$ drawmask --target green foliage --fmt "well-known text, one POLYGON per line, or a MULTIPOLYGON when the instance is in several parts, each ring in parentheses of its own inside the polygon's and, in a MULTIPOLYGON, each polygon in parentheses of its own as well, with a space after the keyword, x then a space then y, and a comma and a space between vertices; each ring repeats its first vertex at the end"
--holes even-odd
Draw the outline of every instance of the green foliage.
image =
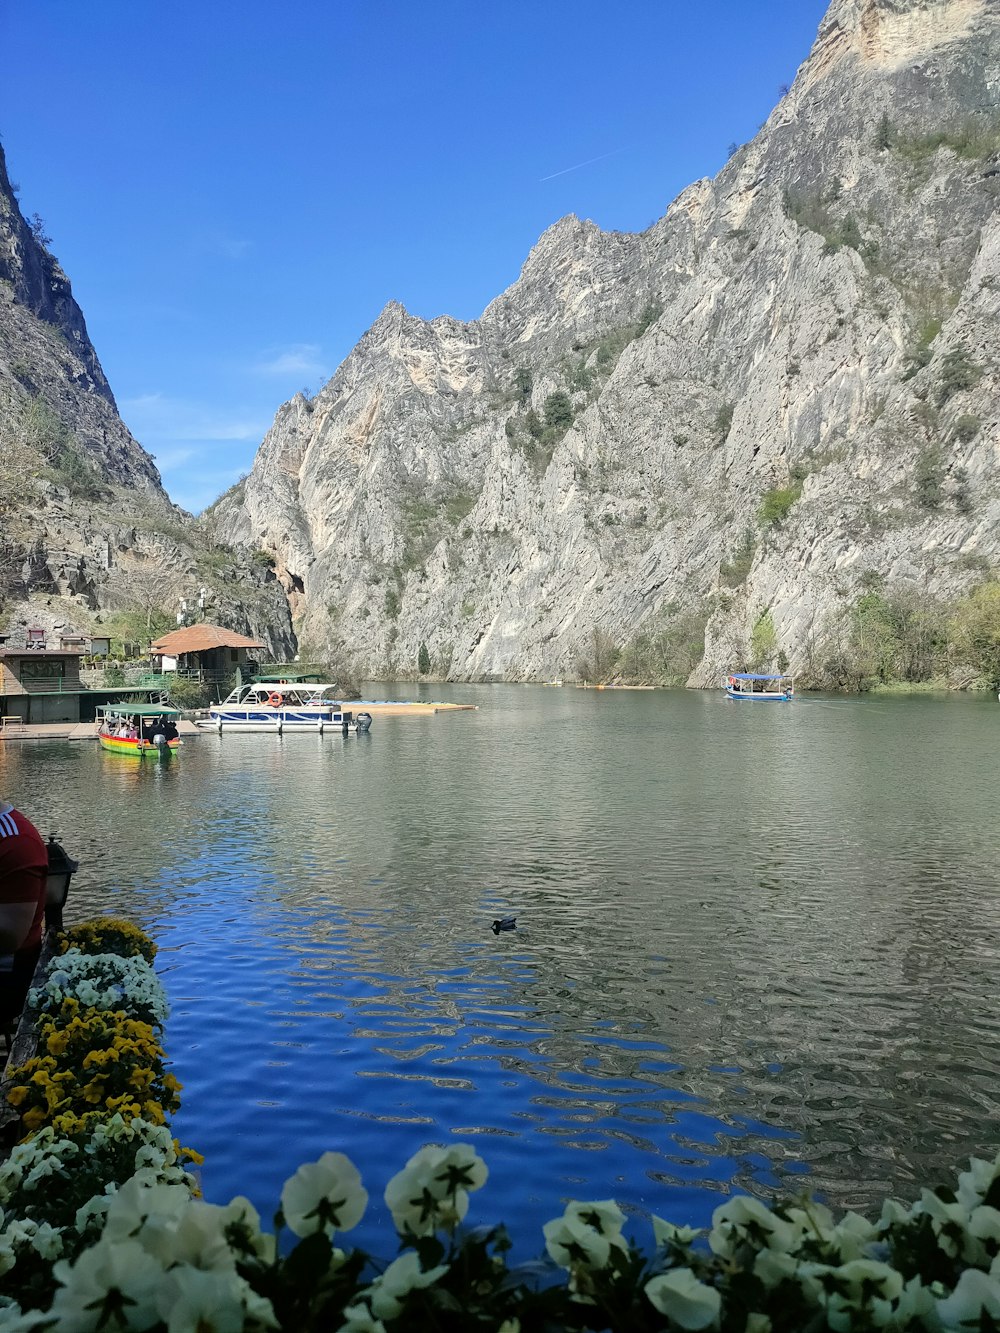
POLYGON ((703 609, 683 609, 674 603, 662 609, 650 626, 634 636, 624 647, 615 666, 616 677, 624 683, 669 686, 683 685, 704 656, 704 640, 707 615, 703 609))
POLYGON ((400 613, 401 607, 401 602, 400 595, 396 588, 390 585, 386 589, 384 599, 384 608, 386 617, 391 620, 397 619, 400 613))
POLYGON ((744 583, 750 571, 756 551, 756 539, 752 528, 747 527, 728 561, 723 561, 720 565, 720 582, 729 587, 735 587, 744 583))
POLYGON ((800 482, 794 482, 787 487, 771 489, 765 493, 757 510, 757 520, 762 529, 773 526, 780 527, 801 495, 802 486, 800 482))
POLYGON ((849 213, 838 219, 827 205, 838 200, 840 193, 839 181, 834 188, 825 194, 804 194, 787 187, 783 194, 783 205, 786 215, 798 225, 821 236, 824 241, 823 254, 833 254, 843 246, 858 251, 866 261, 874 259, 877 253, 877 245, 863 236, 854 213, 849 213))
POLYGON ((948 402, 955 394, 972 388, 978 383, 982 375, 982 368, 973 361, 967 349, 962 345, 948 351, 943 358, 936 401, 939 407, 948 402))
POLYGON ((546 398, 543 408, 545 426, 564 432, 572 425, 574 413, 571 400, 566 392, 561 390, 556 390, 546 398))
MULTIPOLYGON (((110 651, 113 656, 124 659, 144 655, 149 643, 176 627, 174 616, 163 608, 133 606, 116 612, 106 618, 104 628, 110 640, 110 651)), ((106 678, 110 668, 105 669, 106 678)))
POLYGON ((71 443, 65 443, 57 455, 53 465, 57 480, 66 486, 71 495, 82 498, 94 498, 100 494, 103 488, 98 474, 92 463, 71 443))
POLYGON ((930 363, 933 355, 932 344, 940 332, 942 325, 942 320, 937 317, 931 317, 924 320, 918 331, 917 339, 907 357, 906 368, 902 377, 903 381, 911 379, 921 369, 930 363))
POLYGON ((978 416, 970 414, 961 414, 955 422, 953 429, 953 438, 960 443, 970 443, 979 434, 982 423, 978 416))
POLYGON ((993 691, 1000 687, 1000 582, 988 581, 972 591, 958 604, 951 617, 950 629, 955 657, 962 663, 970 666, 993 691))
POLYGON ((943 482, 945 473, 943 454, 938 446, 931 446, 921 451, 917 457, 914 468, 914 485, 917 503, 922 508, 931 510, 939 508, 944 500, 943 482))
POLYGON ((713 430, 720 443, 725 441, 731 430, 735 409, 735 405, 730 402, 725 402, 719 407, 713 420, 713 430))
POLYGON ((949 630, 947 613, 942 605, 909 587, 892 590, 873 587, 856 599, 845 612, 834 643, 828 644, 820 679, 816 683, 854 691, 862 691, 897 682, 916 684, 933 679, 947 671, 949 630))
POLYGON ((421 641, 418 654, 418 670, 421 675, 426 675, 430 673, 431 669, 431 660, 429 651, 426 642, 421 641))
POLYGON ((777 652, 778 644, 776 630, 770 609, 765 609, 758 618, 751 633, 750 652, 750 667, 752 671, 760 671, 770 666, 777 652))
POLYGON ((878 124, 875 136, 875 150, 881 152, 891 147, 895 139, 894 129, 887 113, 883 111, 878 124))
POLYGON ((471 512, 478 500, 478 493, 455 487, 440 486, 429 492, 411 493, 403 498, 401 505, 402 532, 404 547, 400 566, 403 571, 419 569, 449 528, 457 526, 471 512))
POLYGON ((915 165, 924 165, 942 149, 949 149, 962 159, 972 162, 985 161, 1000 151, 1000 121, 985 122, 969 119, 953 127, 939 130, 923 135, 894 134, 889 145, 900 158, 915 165))
POLYGON ((251 556, 251 562, 260 566, 273 569, 276 565, 277 561, 274 554, 262 548, 254 551, 251 556))
POLYGON ((445 517, 451 525, 456 526, 472 511, 479 499, 479 494, 469 491, 456 490, 445 497, 441 507, 445 517))
POLYGON ((587 640, 578 649, 575 663, 577 672, 582 681, 592 684, 606 683, 610 679, 620 655, 620 650, 612 635, 605 629, 595 626, 587 640))
MULTIPOLYGON (((212 700, 215 687, 211 685, 192 678, 177 676, 171 682, 169 688, 169 698, 172 706, 181 709, 196 709, 206 707, 212 700)), ((229 690, 224 691, 219 687, 219 697, 225 697, 229 690)))
POLYGON ((519 367, 515 370, 514 381, 518 397, 523 406, 530 399, 533 389, 533 376, 531 370, 526 367, 519 367))

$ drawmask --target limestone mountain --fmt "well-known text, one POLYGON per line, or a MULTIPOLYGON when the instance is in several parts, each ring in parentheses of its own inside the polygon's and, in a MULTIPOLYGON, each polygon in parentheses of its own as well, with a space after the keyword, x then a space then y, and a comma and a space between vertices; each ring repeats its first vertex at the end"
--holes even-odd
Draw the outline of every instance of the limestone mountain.
POLYGON ((316 398, 296 397, 280 409, 248 476, 207 516, 219 529, 274 552, 302 637, 353 652, 362 671, 414 670, 423 644, 437 673, 456 679, 541 678, 572 673, 578 657, 632 644, 669 654, 673 673, 702 684, 749 660, 781 662, 806 675, 836 646, 845 607, 871 586, 911 589, 918 597, 954 599, 1000 563, 996 459, 999 404, 996 331, 1000 298, 1000 6, 996 0, 834 0, 799 75, 752 142, 739 148, 716 178, 691 184, 644 234, 607 234, 590 222, 565 217, 542 236, 516 282, 471 323, 444 317, 425 322, 390 303, 316 398))
POLYGON ((269 566, 246 551, 215 549, 193 519, 170 502, 153 461, 124 426, 65 273, 49 250, 41 220, 25 221, 0 150, 0 599, 6 624, 58 620, 84 630, 106 609, 176 610, 179 597, 203 585, 211 590, 212 615, 236 629, 265 637, 282 660, 294 650, 287 602, 269 566))

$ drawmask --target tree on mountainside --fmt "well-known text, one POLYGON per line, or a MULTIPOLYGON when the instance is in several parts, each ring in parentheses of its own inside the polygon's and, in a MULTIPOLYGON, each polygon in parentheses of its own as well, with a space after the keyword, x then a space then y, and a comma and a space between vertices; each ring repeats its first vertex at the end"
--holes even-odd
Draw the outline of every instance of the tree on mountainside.
POLYGON ((430 673, 431 667, 431 660, 428 648, 426 643, 422 641, 419 646, 418 659, 418 670, 421 675, 426 675, 430 673))
POLYGON ((593 684, 605 683, 611 676, 620 655, 620 650, 612 635, 605 629, 595 626, 592 630, 590 639, 584 643, 578 651, 575 666, 581 680, 593 684))

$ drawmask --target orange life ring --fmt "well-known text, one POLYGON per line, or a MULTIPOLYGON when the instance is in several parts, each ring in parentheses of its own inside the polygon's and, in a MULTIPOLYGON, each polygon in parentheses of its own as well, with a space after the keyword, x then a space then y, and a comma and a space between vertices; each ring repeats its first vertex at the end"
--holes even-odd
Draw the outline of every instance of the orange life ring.
POLYGON ((268 697, 268 704, 276 708, 281 706, 283 704, 284 700, 283 696, 276 692, 271 692, 268 697))

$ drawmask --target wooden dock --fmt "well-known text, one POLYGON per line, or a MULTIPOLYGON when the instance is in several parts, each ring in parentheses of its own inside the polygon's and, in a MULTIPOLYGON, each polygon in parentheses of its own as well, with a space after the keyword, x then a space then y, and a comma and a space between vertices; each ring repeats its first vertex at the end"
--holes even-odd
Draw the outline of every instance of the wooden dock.
MULTIPOLYGON (((84 741, 97 739, 97 723, 26 723, 8 719, 0 730, 0 743, 48 740, 84 741)), ((345 701, 345 707, 356 716, 358 712, 367 711, 373 718, 383 716, 428 716, 444 713, 464 711, 478 711, 478 705, 462 703, 405 701, 345 701)), ((182 719, 177 724, 179 735, 183 740, 207 732, 190 720, 182 719)))

